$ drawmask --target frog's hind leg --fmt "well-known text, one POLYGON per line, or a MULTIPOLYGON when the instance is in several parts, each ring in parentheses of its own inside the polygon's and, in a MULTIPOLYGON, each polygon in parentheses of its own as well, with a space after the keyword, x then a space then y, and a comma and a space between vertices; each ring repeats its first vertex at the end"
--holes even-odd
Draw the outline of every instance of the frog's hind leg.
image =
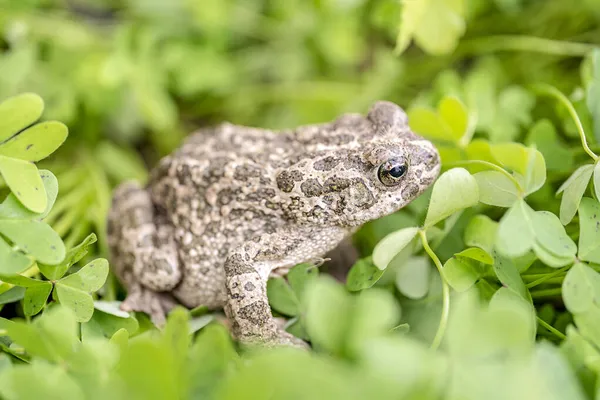
POLYGON ((140 311, 149 314, 156 324, 163 324, 166 313, 176 304, 168 292, 180 282, 181 274, 173 228, 162 213, 157 213, 147 191, 134 182, 128 182, 121 185, 115 190, 112 207, 108 217, 108 232, 111 257, 115 273, 127 288, 128 294, 121 307, 128 311, 140 311))

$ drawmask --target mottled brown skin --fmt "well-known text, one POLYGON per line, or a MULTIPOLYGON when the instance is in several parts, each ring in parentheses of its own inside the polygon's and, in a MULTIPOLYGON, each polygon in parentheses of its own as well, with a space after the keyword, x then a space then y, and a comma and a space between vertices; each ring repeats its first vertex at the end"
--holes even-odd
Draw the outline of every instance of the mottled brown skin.
POLYGON ((347 114, 332 122, 279 132, 225 124, 193 134, 179 150, 162 160, 154 170, 147 186, 143 188, 134 183, 124 183, 116 189, 109 218, 109 240, 115 272, 129 291, 123 309, 148 312, 156 323, 163 323, 166 312, 177 302, 189 307, 204 305, 212 309, 224 308, 235 336, 239 341, 281 344, 303 344, 299 340, 281 329, 273 320, 266 295, 266 282, 270 275, 283 275, 297 263, 318 259, 334 249, 364 223, 397 211, 418 196, 433 183, 440 170, 439 156, 433 145, 410 131, 405 113, 392 102, 376 102, 366 116, 347 114), (389 170, 389 166, 406 168, 389 170))

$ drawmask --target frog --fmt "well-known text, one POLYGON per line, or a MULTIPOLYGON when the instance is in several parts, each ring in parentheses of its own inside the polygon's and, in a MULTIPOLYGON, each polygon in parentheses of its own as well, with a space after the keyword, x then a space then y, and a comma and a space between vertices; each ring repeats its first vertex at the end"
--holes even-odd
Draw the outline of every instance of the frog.
POLYGON ((287 332, 273 315, 267 294, 267 281, 273 277, 284 277, 291 268, 300 263, 322 262, 324 256, 347 244, 357 230, 366 223, 396 212, 417 198, 433 184, 441 168, 440 155, 432 143, 409 128, 407 113, 393 101, 374 101, 366 113, 344 113, 330 121, 277 130, 243 126, 227 122, 202 128, 190 134, 177 150, 161 159, 151 171, 145 185, 132 181, 124 181, 114 190, 107 222, 108 243, 112 268, 128 294, 120 305, 123 310, 147 313, 159 327, 173 307, 182 306, 191 309, 202 306, 209 310, 223 310, 234 340, 246 345, 293 346, 306 347, 307 343, 287 332))

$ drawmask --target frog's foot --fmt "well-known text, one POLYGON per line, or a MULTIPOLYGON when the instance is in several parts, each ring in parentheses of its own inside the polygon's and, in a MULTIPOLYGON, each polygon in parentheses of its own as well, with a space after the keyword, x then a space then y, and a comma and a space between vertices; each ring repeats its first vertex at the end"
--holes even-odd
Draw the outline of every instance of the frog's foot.
POLYGON ((234 335, 243 347, 250 348, 260 348, 293 347, 307 350, 311 348, 306 342, 281 328, 275 328, 272 333, 267 336, 262 335, 258 336, 240 336, 234 335))
POLYGON ((158 327, 164 326, 168 312, 177 305, 177 302, 167 293, 156 292, 139 285, 131 289, 126 298, 122 303, 120 307, 123 311, 132 312, 130 311, 142 312, 149 315, 154 325, 158 327))

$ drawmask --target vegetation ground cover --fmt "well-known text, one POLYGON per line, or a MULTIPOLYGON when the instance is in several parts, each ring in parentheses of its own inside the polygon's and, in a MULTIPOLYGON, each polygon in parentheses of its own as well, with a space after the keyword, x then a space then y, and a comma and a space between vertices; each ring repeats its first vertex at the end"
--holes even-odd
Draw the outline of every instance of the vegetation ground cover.
POLYGON ((270 0, 100 0, 0 0, 0 173, 2 177, 0 221, 0 397, 8 399, 64 398, 225 399, 251 398, 506 399, 600 399, 600 158, 600 2, 551 0, 270 0), (346 111, 362 112, 377 99, 390 99, 406 108, 411 128, 434 142, 442 155, 443 173, 429 192, 401 211, 366 225, 353 238, 361 256, 343 284, 307 264, 296 265, 288 278, 271 279, 267 289, 274 314, 288 319, 286 329, 312 343, 311 352, 286 349, 243 351, 232 341, 218 314, 202 309, 172 311, 165 329, 155 329, 144 314, 127 314, 118 309, 125 292, 110 272, 106 246, 105 219, 113 186, 126 179, 146 180, 149 169, 195 128, 225 121, 274 129, 329 120, 346 111))

